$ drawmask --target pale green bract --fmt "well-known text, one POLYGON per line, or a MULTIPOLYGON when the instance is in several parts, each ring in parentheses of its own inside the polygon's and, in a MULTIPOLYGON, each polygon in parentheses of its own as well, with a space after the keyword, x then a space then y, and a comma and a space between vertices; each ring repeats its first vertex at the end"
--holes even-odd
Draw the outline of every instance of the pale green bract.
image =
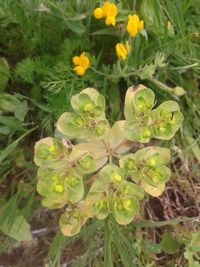
POLYGON ((64 235, 71 236, 78 234, 82 227, 89 218, 95 218, 102 221, 111 215, 119 225, 129 224, 140 211, 140 204, 146 193, 156 197, 163 193, 166 183, 170 178, 171 172, 168 166, 170 162, 170 152, 168 148, 153 146, 147 146, 133 153, 131 151, 137 141, 141 143, 147 143, 153 138, 167 140, 171 139, 180 127, 183 120, 183 116, 177 103, 173 101, 167 101, 155 108, 155 96, 152 90, 141 84, 128 89, 126 94, 124 112, 125 120, 117 121, 110 127, 105 115, 105 99, 98 91, 92 88, 87 88, 71 98, 71 103, 74 113, 64 112, 57 121, 57 128, 61 136, 67 137, 62 139, 49 137, 42 139, 35 144, 34 162, 38 167, 38 177, 37 190, 43 198, 42 203, 47 208, 65 208, 64 212, 60 218, 59 224, 64 235), (69 139, 74 139, 73 145, 69 139))

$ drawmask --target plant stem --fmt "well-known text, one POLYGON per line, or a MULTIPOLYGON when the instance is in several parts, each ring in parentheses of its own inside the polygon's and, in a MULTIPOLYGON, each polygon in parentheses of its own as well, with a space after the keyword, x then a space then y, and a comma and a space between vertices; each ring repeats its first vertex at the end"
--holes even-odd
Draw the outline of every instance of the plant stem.
POLYGON ((107 267, 113 267, 112 256, 111 248, 112 234, 112 230, 110 229, 109 218, 108 216, 105 220, 104 233, 104 265, 102 266, 107 267))

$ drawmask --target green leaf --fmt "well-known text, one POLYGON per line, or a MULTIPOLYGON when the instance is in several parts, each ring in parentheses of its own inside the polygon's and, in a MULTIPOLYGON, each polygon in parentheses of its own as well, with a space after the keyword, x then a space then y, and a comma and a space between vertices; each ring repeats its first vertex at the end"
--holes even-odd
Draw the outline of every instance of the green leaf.
POLYGON ((12 131, 14 132, 17 131, 25 132, 26 130, 22 125, 20 121, 16 118, 12 116, 4 116, 0 115, 0 123, 7 127, 12 131))
POLYGON ((0 91, 3 91, 5 88, 7 84, 9 77, 9 66, 7 60, 4 58, 0 58, 0 91))
POLYGON ((74 32, 78 34, 81 34, 85 32, 86 30, 85 26, 83 25, 81 21, 77 21, 76 19, 76 21, 72 20, 66 20, 66 24, 69 29, 74 32))
POLYGON ((96 31, 90 34, 93 35, 101 35, 99 36, 104 35, 115 36, 115 37, 117 36, 118 38, 119 34, 115 29, 116 28, 110 27, 106 27, 108 28, 101 29, 96 31))
POLYGON ((25 133, 12 143, 9 145, 1 152, 0 157, 0 163, 6 158, 10 155, 17 146, 20 140, 21 140, 27 135, 33 131, 37 128, 39 127, 37 126, 36 126, 25 133))
POLYGON ((0 93, 0 110, 7 112, 15 112, 18 106, 19 107, 20 105, 20 101, 13 95, 5 93, 0 93))
POLYGON ((178 252, 180 247, 180 245, 177 241, 172 235, 169 231, 164 231, 166 232, 162 235, 162 239, 160 243, 160 244, 162 251, 163 251, 168 254, 174 254, 178 252))
POLYGON ((30 230, 30 226, 26 219, 25 220, 24 216, 18 213, 14 218, 14 221, 12 221, 12 224, 8 223, 7 220, 4 220, 2 224, 1 222, 0 229, 4 234, 5 234, 17 240, 18 241, 31 240, 32 238, 32 236, 30 230))
POLYGON ((15 117, 21 121, 23 122, 26 115, 28 111, 27 101, 22 101, 24 102, 20 102, 20 104, 19 104, 14 112, 15 117))

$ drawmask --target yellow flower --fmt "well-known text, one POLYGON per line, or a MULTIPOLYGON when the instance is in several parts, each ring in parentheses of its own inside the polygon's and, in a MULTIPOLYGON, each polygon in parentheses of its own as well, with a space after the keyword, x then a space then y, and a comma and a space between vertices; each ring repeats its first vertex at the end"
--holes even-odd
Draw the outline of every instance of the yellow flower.
POLYGON ((90 62, 88 57, 86 55, 84 51, 80 56, 74 56, 72 60, 73 64, 77 66, 75 68, 74 66, 74 71, 80 76, 82 76, 89 67, 90 62))
POLYGON ((116 46, 116 52, 119 59, 125 60, 127 56, 127 54, 130 50, 130 44, 129 46, 128 41, 126 41, 125 45, 121 43, 117 43, 116 46))
POLYGON ((93 12, 93 14, 96 19, 100 19, 103 18, 104 14, 103 16, 103 9, 99 7, 100 8, 96 8, 93 12))
POLYGON ((127 30, 130 35, 130 36, 135 37, 139 31, 141 31, 144 27, 144 21, 139 19, 140 18, 136 15, 129 15, 128 17, 128 21, 126 29, 127 29, 127 30))
POLYGON ((100 19, 104 17, 106 18, 105 20, 105 24, 107 25, 111 25, 115 26, 116 22, 117 9, 116 5, 107 1, 107 2, 104 3, 102 7, 96 8, 93 12, 93 14, 96 19, 100 19))

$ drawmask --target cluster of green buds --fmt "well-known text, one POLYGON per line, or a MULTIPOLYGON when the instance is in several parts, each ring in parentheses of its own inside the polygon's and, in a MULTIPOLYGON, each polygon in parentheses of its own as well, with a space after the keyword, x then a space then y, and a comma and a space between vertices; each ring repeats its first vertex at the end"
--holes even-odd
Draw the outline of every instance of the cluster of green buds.
POLYGON ((57 125, 58 130, 62 133, 67 137, 71 139, 74 138, 82 138, 84 135, 84 139, 98 138, 102 138, 105 134, 109 126, 108 122, 105 117, 105 98, 101 95, 93 88, 86 88, 79 94, 74 95, 71 99, 71 103, 74 113, 65 112, 59 119, 57 125))
POLYGON ((125 225, 132 221, 134 216, 139 213, 140 207, 139 200, 142 200, 144 197, 144 193, 140 186, 126 180, 124 169, 117 166, 118 165, 110 164, 104 167, 97 175, 95 181, 92 185, 87 196, 86 201, 90 203, 91 207, 92 215, 100 220, 105 219, 111 212, 118 224, 125 225))
POLYGON ((182 123, 183 119, 183 114, 181 113, 179 105, 174 101, 167 101, 163 103, 156 108, 153 109, 155 102, 155 96, 153 90, 149 89, 142 85, 138 85, 140 86, 131 87, 127 90, 125 101, 125 117, 127 121, 125 125, 125 132, 128 139, 133 141, 137 141, 143 143, 149 142, 151 138, 155 138, 160 139, 167 140, 171 139, 179 128, 182 123))
POLYGON ((170 176, 170 170, 167 166, 170 161, 170 152, 167 148, 152 146, 147 146, 133 153, 131 151, 135 144, 135 140, 145 143, 149 141, 151 137, 167 140, 174 136, 181 124, 183 117, 176 102, 168 101, 153 109, 155 98, 153 91, 141 85, 127 89, 124 111, 126 120, 118 121, 110 128, 105 116, 105 98, 92 88, 84 89, 81 93, 72 97, 71 102, 74 113, 63 113, 57 123, 57 130, 60 132, 59 136, 66 136, 61 139, 48 137, 36 142, 34 160, 38 168, 38 177, 37 190, 43 198, 42 203, 47 208, 63 208, 65 212, 61 215, 59 224, 64 235, 69 236, 77 234, 89 218, 95 218, 103 221, 108 215, 113 216, 117 223, 121 225, 129 224, 140 211, 140 202, 144 197, 146 193, 155 197, 161 195, 170 176), (69 139, 75 139, 73 145, 69 139))
POLYGON ((35 148, 35 154, 34 161, 39 167, 37 175, 38 177, 37 190, 43 197, 43 206, 50 208, 59 208, 65 206, 68 202, 75 203, 81 200, 84 194, 83 176, 87 174, 95 171, 95 164, 93 159, 94 157, 92 154, 77 147, 72 145, 66 147, 60 140, 53 138, 48 137, 43 139, 36 143, 35 148))
POLYGON ((125 170, 125 174, 130 177, 135 183, 139 184, 144 191, 149 194, 153 196, 159 196, 164 190, 165 184, 170 178, 171 173, 169 168, 166 166, 170 161, 170 150, 166 148, 158 147, 154 146, 150 146, 139 150, 135 153, 131 153, 121 157, 119 162, 119 166, 125 170))

